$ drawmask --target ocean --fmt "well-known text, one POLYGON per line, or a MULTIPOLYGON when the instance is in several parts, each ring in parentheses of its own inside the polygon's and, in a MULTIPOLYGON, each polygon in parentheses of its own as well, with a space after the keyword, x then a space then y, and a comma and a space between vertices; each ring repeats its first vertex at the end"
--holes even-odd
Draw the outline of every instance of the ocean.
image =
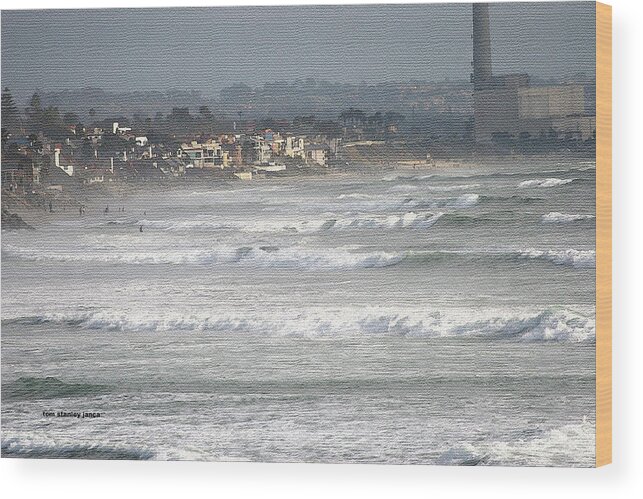
POLYGON ((71 212, 49 215, 32 231, 2 231, 2 455, 6 457, 477 465, 594 466, 595 438, 595 163, 555 157, 424 170, 380 170, 206 184, 176 182, 173 187, 145 188, 116 199, 96 199, 82 216, 71 212))

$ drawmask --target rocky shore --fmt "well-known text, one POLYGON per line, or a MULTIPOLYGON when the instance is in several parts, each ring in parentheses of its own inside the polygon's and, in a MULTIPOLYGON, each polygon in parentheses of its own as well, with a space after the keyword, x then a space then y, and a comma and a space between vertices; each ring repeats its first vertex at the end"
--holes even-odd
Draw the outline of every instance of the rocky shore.
POLYGON ((7 209, 3 208, 1 218, 1 226, 2 230, 22 230, 20 229, 34 230, 34 228, 23 220, 20 216, 14 213, 10 213, 7 209))

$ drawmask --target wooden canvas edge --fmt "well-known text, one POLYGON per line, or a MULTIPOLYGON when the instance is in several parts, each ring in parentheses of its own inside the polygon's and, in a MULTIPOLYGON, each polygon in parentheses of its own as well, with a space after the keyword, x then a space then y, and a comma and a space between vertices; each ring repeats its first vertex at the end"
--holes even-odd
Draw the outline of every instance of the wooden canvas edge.
POLYGON ((611 463, 612 459, 612 238, 612 199, 611 194, 612 186, 612 6, 596 2, 596 9, 596 447, 595 463, 597 467, 611 463))

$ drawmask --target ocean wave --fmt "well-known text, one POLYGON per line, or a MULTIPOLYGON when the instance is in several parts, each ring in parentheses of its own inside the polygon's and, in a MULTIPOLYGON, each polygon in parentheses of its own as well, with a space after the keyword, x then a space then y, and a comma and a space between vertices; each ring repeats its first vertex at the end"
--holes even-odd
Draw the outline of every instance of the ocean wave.
POLYGON ((380 180, 386 182, 393 182, 397 181, 410 182, 418 182, 442 180, 465 180, 485 179, 523 177, 531 175, 540 175, 544 174, 557 175, 564 175, 572 173, 576 173, 591 172, 595 170, 595 163, 591 162, 579 162, 573 165, 560 164, 561 168, 557 168, 544 170, 540 169, 536 170, 490 171, 481 172, 477 171, 469 173, 459 172, 454 172, 453 174, 441 173, 420 174, 412 175, 387 175, 380 180), (568 165, 568 169, 563 167, 568 165))
POLYGON ((593 467, 595 463, 595 424, 584 417, 580 422, 566 425, 541 432, 535 437, 506 441, 487 441, 473 444, 467 443, 452 447, 442 453, 438 458, 436 464, 447 465, 485 465, 508 466, 536 466, 593 467))
POLYGON ((480 202, 483 204, 493 203, 512 204, 530 204, 544 201, 543 198, 527 196, 512 195, 510 196, 484 195, 480 197, 480 202))
POLYGON ((66 383, 54 377, 21 377, 16 380, 2 387, 3 397, 26 399, 56 398, 61 397, 88 395, 104 391, 106 387, 102 385, 95 385, 84 383, 66 383))
POLYGON ((480 194, 463 194, 457 198, 453 199, 446 200, 443 206, 449 208, 466 208, 474 206, 479 202, 480 198, 480 194))
POLYGON ((429 191, 438 192, 448 192, 458 190, 466 190, 479 188, 482 186, 479 184, 461 184, 457 185, 444 186, 434 185, 429 185, 422 188, 429 191))
POLYGON ((568 214, 557 212, 551 212, 542 216, 542 223, 568 223, 578 221, 592 220, 596 216, 587 214, 568 214))
POLYGON ((439 220, 441 225, 444 224, 458 226, 476 226, 490 223, 499 222, 490 215, 472 215, 460 213, 443 213, 439 220))
POLYGON ((236 247, 232 246, 198 250, 174 250, 140 251, 112 250, 108 252, 56 252, 51 250, 47 251, 6 246, 2 252, 11 257, 34 261, 99 262, 113 264, 170 264, 174 265, 189 264, 214 265, 229 264, 238 264, 277 269, 325 270, 386 267, 401 262, 406 254, 402 252, 388 252, 382 251, 356 252, 349 248, 311 248, 296 246, 282 248, 267 245, 255 247, 250 246, 236 247))
POLYGON ((30 438, 9 437, 11 438, 3 438, 1 445, 2 458, 64 459, 132 460, 148 460, 154 458, 155 453, 149 449, 132 447, 118 446, 100 443, 83 444, 79 443, 58 443, 54 439, 38 440, 30 438))
POLYGON ((446 185, 424 185, 421 187, 417 185, 409 184, 398 184, 390 187, 390 191, 398 192, 413 191, 421 189, 424 191, 433 192, 450 192, 454 191, 476 189, 482 186, 479 184, 468 184, 446 185))
MULTIPOLYGON (((77 262, 142 265, 241 265, 246 267, 319 271, 324 270, 345 270, 365 268, 381 268, 401 264, 418 265, 451 260, 496 262, 500 265, 522 263, 527 260, 548 262, 552 264, 581 268, 595 268, 595 251, 570 249, 542 250, 533 248, 521 249, 490 249, 486 251, 453 250, 417 251, 358 251, 360 247, 350 246, 330 248, 311 248, 304 246, 281 247, 267 244, 256 246, 221 246, 205 249, 177 249, 173 250, 154 248, 144 251, 114 246, 100 251, 59 252, 32 248, 23 248, 7 245, 2 249, 3 257, 32 261, 77 262)), ((487 223, 485 218, 468 217, 464 219, 456 215, 434 214, 421 214, 410 212, 400 216, 358 218, 341 220, 331 219, 310 227, 309 231, 357 229, 427 229, 444 218, 446 222, 457 225, 487 223)))
MULTIPOLYGON (((595 266, 595 251, 591 250, 564 249, 558 250, 540 250, 532 248, 521 250, 505 249, 507 250, 469 251, 465 250, 411 251, 406 253, 404 261, 408 263, 428 263, 438 261, 454 259, 477 262, 481 261, 496 262, 501 265, 505 265, 513 263, 522 263, 526 260, 549 262, 550 264, 569 266, 577 268, 591 268, 595 266)), ((469 217, 464 220, 455 222, 446 216, 444 220, 448 223, 479 223, 478 219, 469 217)))
POLYGON ((209 220, 142 220, 134 222, 133 225, 166 231, 177 232, 197 230, 212 231, 224 230, 251 233, 265 233, 294 232, 302 234, 311 234, 329 230, 362 229, 427 228, 433 225, 442 216, 442 212, 437 213, 417 211, 410 211, 400 214, 382 215, 340 216, 329 213, 327 218, 300 221, 292 220, 254 220, 221 222, 209 220))
POLYGON ((476 193, 468 193, 455 197, 451 197, 431 199, 411 198, 407 199, 404 206, 408 208, 421 209, 431 209, 435 210, 442 209, 464 209, 476 206, 481 200, 483 196, 476 193))
POLYGON ((568 184, 578 179, 574 178, 570 179, 548 178, 544 179, 539 179, 527 180, 522 182, 517 186, 520 188, 548 188, 555 187, 568 184))
POLYGON ((573 249, 561 250, 547 250, 527 249, 521 253, 520 257, 531 259, 541 259, 549 261, 558 265, 568 265, 580 268, 590 268, 595 267, 596 258, 594 250, 577 250, 573 249))
POLYGON ((188 315, 151 312, 123 313, 115 311, 97 311, 54 313, 8 319, 2 322, 29 325, 57 324, 77 328, 106 331, 144 331, 148 332, 177 331, 206 331, 230 334, 252 334, 317 338, 338 338, 358 336, 374 337, 385 336, 438 338, 453 337, 521 341, 569 342, 573 343, 595 341, 595 320, 593 314, 563 309, 547 309, 539 311, 488 311, 472 317, 472 311, 450 312, 430 311, 423 308, 399 309, 371 306, 321 309, 279 310, 238 311, 221 309, 212 314, 188 315))
POLYGON ((389 195, 374 196, 367 198, 343 198, 344 202, 340 204, 324 204, 319 208, 336 210, 339 209, 357 212, 379 212, 394 211, 416 209, 424 209, 467 208, 475 206, 479 202, 481 195, 474 193, 466 193, 454 196, 429 198, 416 197, 412 194, 402 198, 389 195))
POLYGON ((400 215, 353 217, 333 219, 328 220, 318 228, 324 230, 365 229, 385 229, 402 228, 425 229, 432 226, 443 216, 443 212, 435 213, 407 212, 400 215))
POLYGON ((360 193, 350 193, 348 194, 342 194, 337 197, 337 199, 369 199, 373 198, 373 196, 368 194, 360 193))

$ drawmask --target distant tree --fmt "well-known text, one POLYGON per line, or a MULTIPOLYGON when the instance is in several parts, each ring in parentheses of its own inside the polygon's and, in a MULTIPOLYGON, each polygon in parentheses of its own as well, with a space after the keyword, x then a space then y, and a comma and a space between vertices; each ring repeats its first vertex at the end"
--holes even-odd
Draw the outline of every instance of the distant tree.
POLYGON ((67 137, 70 133, 69 126, 76 125, 79 121, 79 117, 73 113, 69 113, 62 116, 58 108, 54 106, 50 106, 44 109, 41 107, 39 98, 32 98, 30 105, 27 109, 27 114, 29 118, 29 130, 32 135, 37 136, 41 134, 54 140, 61 140, 67 137))
POLYGON ((202 121, 211 122, 213 122, 212 121, 214 117, 209 107, 204 105, 199 107, 199 116, 202 121))
POLYGON ((41 126, 42 131, 48 136, 59 139, 63 137, 66 133, 64 130, 64 125, 63 120, 57 107, 51 106, 42 111, 41 126))
POLYGON ((145 115, 141 113, 135 113, 133 116, 133 123, 139 126, 143 125, 148 117, 145 115))
POLYGON ((273 118, 268 117, 258 121, 257 125, 257 129, 260 130, 266 130, 268 129, 275 130, 277 129, 276 122, 273 118))
POLYGON ((3 127, 2 126, 1 131, 2 149, 4 153, 10 134, 7 128, 3 127))
POLYGON ((96 110, 93 108, 92 107, 89 111, 89 115, 92 119, 95 118, 96 114, 96 110))
POLYGON ((318 132, 326 135, 331 138, 339 138, 342 134, 342 130, 341 126, 337 123, 332 121, 319 121, 316 127, 318 132))
POLYGON ((18 110, 8 87, 5 87, 1 96, 1 105, 2 125, 8 130, 18 126, 20 118, 18 110))
POLYGON ((28 138, 31 149, 37 151, 42 149, 42 144, 37 134, 33 133, 32 133, 28 135, 28 138))
POLYGON ((296 116, 293 121, 293 125, 297 126, 301 126, 306 125, 310 126, 314 125, 316 121, 316 117, 314 115, 311 115, 307 116, 296 116))
POLYGON ((85 159, 89 159, 93 158, 95 153, 94 150, 94 146, 90 139, 84 139, 82 142, 81 150, 80 152, 81 156, 85 159))
POLYGON ((388 111, 384 116, 384 121, 386 125, 398 125, 404 121, 405 120, 405 116, 399 113, 391 111, 388 111))
POLYGON ((77 114, 70 112, 68 112, 64 114, 62 119, 64 124, 68 126, 73 125, 74 125, 80 122, 80 118, 77 114))
POLYGON ((350 108, 350 109, 341 113, 339 117, 340 121, 344 123, 344 125, 359 125, 363 124, 366 120, 366 115, 363 111, 358 109, 350 108))
POLYGON ((33 130, 39 131, 42 129, 43 121, 43 112, 41 99, 38 93, 34 93, 31 98, 28 106, 25 111, 28 119, 29 127, 33 130))
POLYGON ((185 107, 174 107, 171 112, 167 117, 167 121, 169 125, 173 128, 185 133, 189 130, 193 123, 193 118, 189 111, 189 108, 185 107))

